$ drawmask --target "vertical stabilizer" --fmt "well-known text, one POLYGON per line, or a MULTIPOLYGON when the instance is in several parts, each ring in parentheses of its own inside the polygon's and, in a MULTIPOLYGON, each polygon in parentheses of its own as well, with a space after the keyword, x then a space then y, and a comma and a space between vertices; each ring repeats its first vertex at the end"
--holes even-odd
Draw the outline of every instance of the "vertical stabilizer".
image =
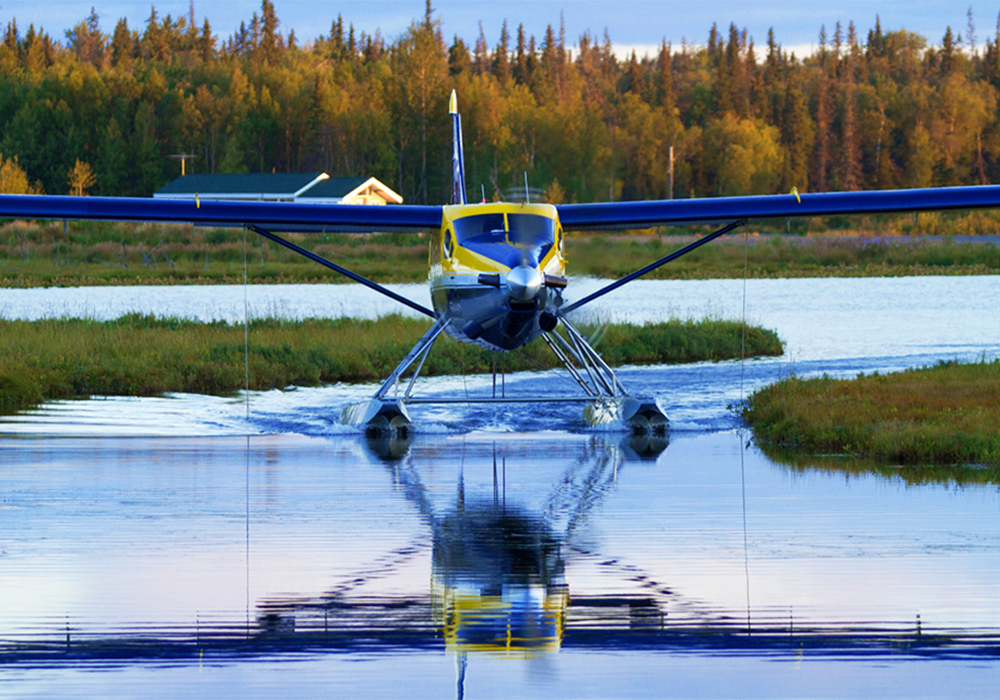
POLYGON ((462 139, 461 118, 457 108, 457 97, 454 89, 450 95, 449 112, 452 116, 453 136, 453 154, 452 161, 453 181, 452 204, 466 204, 466 194, 464 164, 464 152, 462 139))

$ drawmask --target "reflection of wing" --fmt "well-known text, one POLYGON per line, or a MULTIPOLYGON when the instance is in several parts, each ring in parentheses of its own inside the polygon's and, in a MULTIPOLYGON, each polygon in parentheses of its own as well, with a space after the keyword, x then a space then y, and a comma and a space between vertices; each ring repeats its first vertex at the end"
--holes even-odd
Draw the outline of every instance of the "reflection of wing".
POLYGON ((441 226, 442 208, 437 206, 393 205, 389 206, 337 205, 317 205, 283 202, 254 202, 170 200, 143 198, 4 195, 0 197, 0 217, 43 219, 175 222, 209 226, 239 226, 249 224, 281 230, 308 230, 363 232, 426 229, 441 226))
POLYGON ((968 209, 1000 207, 1000 185, 944 188, 756 196, 556 205, 563 228, 570 230, 606 228, 640 228, 658 225, 682 225, 747 219, 883 213, 937 210, 968 209))

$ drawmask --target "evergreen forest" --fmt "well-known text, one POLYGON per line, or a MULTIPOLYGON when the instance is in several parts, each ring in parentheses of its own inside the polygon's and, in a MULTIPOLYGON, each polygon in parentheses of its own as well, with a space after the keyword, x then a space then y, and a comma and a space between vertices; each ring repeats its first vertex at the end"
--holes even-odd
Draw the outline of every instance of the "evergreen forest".
POLYGON ((657 56, 617 58, 608 35, 585 34, 568 43, 558 17, 539 38, 508 22, 471 40, 443 34, 442 19, 430 5, 401 36, 390 39, 355 31, 348 18, 330 18, 330 31, 306 44, 284 30, 270 0, 263 0, 259 11, 223 41, 206 18, 162 16, 153 8, 144 27, 132 27, 122 18, 108 32, 95 9, 61 38, 8 21, 0 52, 0 192, 147 196, 180 174, 180 163, 170 155, 191 154, 187 172, 228 173, 325 171, 332 176, 376 176, 413 203, 445 203, 450 193, 448 95, 455 88, 463 117, 469 197, 494 199, 527 179, 553 203, 773 193, 983 184, 1000 181, 1000 123, 996 108, 1000 77, 1000 34, 979 44, 970 10, 967 27, 934 38, 882 27, 876 16, 865 34, 852 22, 817 28, 818 50, 803 58, 784 50, 772 31, 758 43, 737 25, 706 27, 705 44, 662 45, 657 56))

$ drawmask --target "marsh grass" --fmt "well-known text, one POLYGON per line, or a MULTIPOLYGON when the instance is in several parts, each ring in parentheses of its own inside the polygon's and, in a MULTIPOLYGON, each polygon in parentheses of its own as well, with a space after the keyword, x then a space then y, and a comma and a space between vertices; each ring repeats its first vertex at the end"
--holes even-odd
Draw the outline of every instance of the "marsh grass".
MULTIPOLYGON (((1000 248, 990 243, 956 242, 950 239, 932 240, 897 236, 867 237, 863 236, 825 237, 750 236, 746 243, 738 233, 727 240, 707 245, 648 275, 648 279, 693 279, 742 277, 745 252, 747 260, 747 276, 753 278, 773 278, 834 276, 855 277, 960 274, 994 274, 1000 271, 1000 248)), ((585 270, 583 274, 612 279, 621 277, 682 245, 667 238, 631 238, 594 236, 567 246, 567 257, 573 271, 585 270)))
MULTIPOLYGON (((155 396, 168 392, 224 394, 244 389, 244 328, 241 324, 209 323, 133 314, 110 321, 71 319, 32 321, 0 320, 0 412, 9 413, 28 408, 48 400, 87 397, 93 395, 155 396)), ((252 321, 249 328, 249 382, 253 390, 352 382, 374 382, 385 378, 429 327, 429 321, 393 315, 376 320, 344 319, 291 321, 271 318, 252 321)), ((712 320, 703 322, 673 321, 647 326, 608 325, 598 347, 610 364, 672 363, 739 358, 742 323, 712 320)), ((445 337, 435 347, 423 369, 424 376, 490 372, 492 353, 445 337)), ((506 371, 538 370, 556 367, 555 359, 544 344, 539 341, 506 356, 506 371)), ((773 331, 747 327, 747 357, 782 354, 782 344, 773 331)))
POLYGON ((985 466, 970 464, 922 464, 910 465, 885 463, 874 459, 859 458, 841 455, 803 455, 791 450, 771 445, 762 445, 762 450, 772 460, 797 473, 819 472, 829 474, 856 476, 876 475, 888 479, 899 479, 908 485, 945 484, 964 486, 1000 484, 1000 466, 985 466))
MULTIPOLYGON (((198 284, 242 282, 244 251, 249 280, 256 283, 343 282, 345 278, 250 233, 245 237, 241 229, 206 229, 170 224, 72 222, 64 232, 61 222, 12 222, 0 227, 0 287, 154 284, 198 284)), ((909 218, 879 223, 864 218, 865 229, 824 229, 837 235, 812 235, 816 220, 807 220, 805 236, 764 235, 774 226, 756 225, 749 236, 747 275, 754 278, 821 276, 876 276, 970 274, 995 274, 1000 271, 1000 247, 989 242, 956 242, 949 237, 935 240, 895 234, 923 231, 962 234, 1000 230, 998 222, 981 211, 950 219, 938 214, 920 214, 916 228, 909 218)), ((294 242, 380 283, 426 281, 429 243, 426 233, 392 234, 287 234, 294 242)), ((586 234, 569 236, 565 245, 570 275, 618 278, 664 256, 693 239, 690 230, 683 235, 586 234)), ((648 275, 650 279, 731 278, 743 276, 745 239, 739 232, 702 248, 648 275)), ((842 222, 822 220, 828 227, 842 222)))
MULTIPOLYGON (((250 232, 245 235, 242 229, 209 229, 173 224, 146 224, 91 222, 72 222, 63 234, 62 222, 33 222, 15 221, 0 227, 0 286, 19 287, 48 285, 77 286, 116 284, 201 284, 242 282, 245 255, 248 278, 254 282, 340 282, 346 279, 250 232)), ((360 235, 340 234, 291 234, 285 236, 290 240, 374 280, 385 282, 415 282, 427 279, 428 244, 425 233, 395 233, 360 235)))
POLYGON ((807 380, 791 377, 759 390, 750 396, 742 410, 759 443, 809 453, 834 453, 856 455, 888 463, 911 464, 976 464, 1000 466, 1000 360, 965 364, 953 362, 898 373, 863 375, 849 381, 824 377, 807 380))

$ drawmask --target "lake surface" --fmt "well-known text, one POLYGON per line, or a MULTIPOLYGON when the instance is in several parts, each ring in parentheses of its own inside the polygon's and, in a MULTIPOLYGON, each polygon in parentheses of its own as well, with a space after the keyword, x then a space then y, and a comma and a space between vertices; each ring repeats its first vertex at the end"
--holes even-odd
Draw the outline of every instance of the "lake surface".
MULTIPOLYGON (((747 280, 744 312, 744 280, 639 280, 596 301, 572 316, 579 321, 646 322, 677 318, 719 317, 746 320, 778 331, 787 344, 789 360, 797 361, 947 352, 973 352, 984 347, 996 350, 1000 345, 1000 314, 996 313, 996 301, 1000 296, 1000 276, 779 279, 747 280)), ((36 319, 66 316, 110 319, 131 312, 241 323, 246 312, 252 317, 273 316, 295 318, 348 316, 374 318, 393 313, 420 315, 361 285, 331 285, 181 286, 144 286, 22 289, 0 289, 0 318, 36 319)), ((572 277, 566 299, 579 299, 605 285, 607 281, 572 277)), ((427 284, 386 285, 395 292, 422 305, 430 305, 427 284)))
MULTIPOLYGON (((746 301, 749 320, 776 329, 789 346, 782 359, 623 369, 622 383, 658 397, 673 421, 669 442, 633 442, 618 433, 586 431, 577 406, 415 408, 419 429, 411 442, 370 441, 336 422, 340 406, 373 392, 373 386, 303 388, 232 398, 194 396, 61 402, 0 422, 0 692, 5 697, 627 697, 992 697, 1000 678, 1000 491, 974 476, 922 480, 910 470, 879 476, 848 460, 776 460, 757 450, 728 407, 754 388, 791 373, 844 375, 1000 355, 999 277, 893 279, 748 281, 746 301)), ((242 320, 243 287, 49 290, 0 290, 0 308, 7 317, 77 313, 112 317, 126 311, 242 320)), ((741 317, 743 281, 646 283, 597 311, 604 318, 643 320, 668 315, 741 317)), ((346 286, 253 287, 253 313, 382 313, 362 291, 346 286)), ((428 378, 420 391, 459 397, 488 391, 490 377, 428 378)), ((508 393, 536 391, 537 374, 508 376, 508 393)), ((554 371, 540 379, 555 388, 573 386, 554 371)), ((417 301, 426 302, 423 288, 404 287, 417 301)))

